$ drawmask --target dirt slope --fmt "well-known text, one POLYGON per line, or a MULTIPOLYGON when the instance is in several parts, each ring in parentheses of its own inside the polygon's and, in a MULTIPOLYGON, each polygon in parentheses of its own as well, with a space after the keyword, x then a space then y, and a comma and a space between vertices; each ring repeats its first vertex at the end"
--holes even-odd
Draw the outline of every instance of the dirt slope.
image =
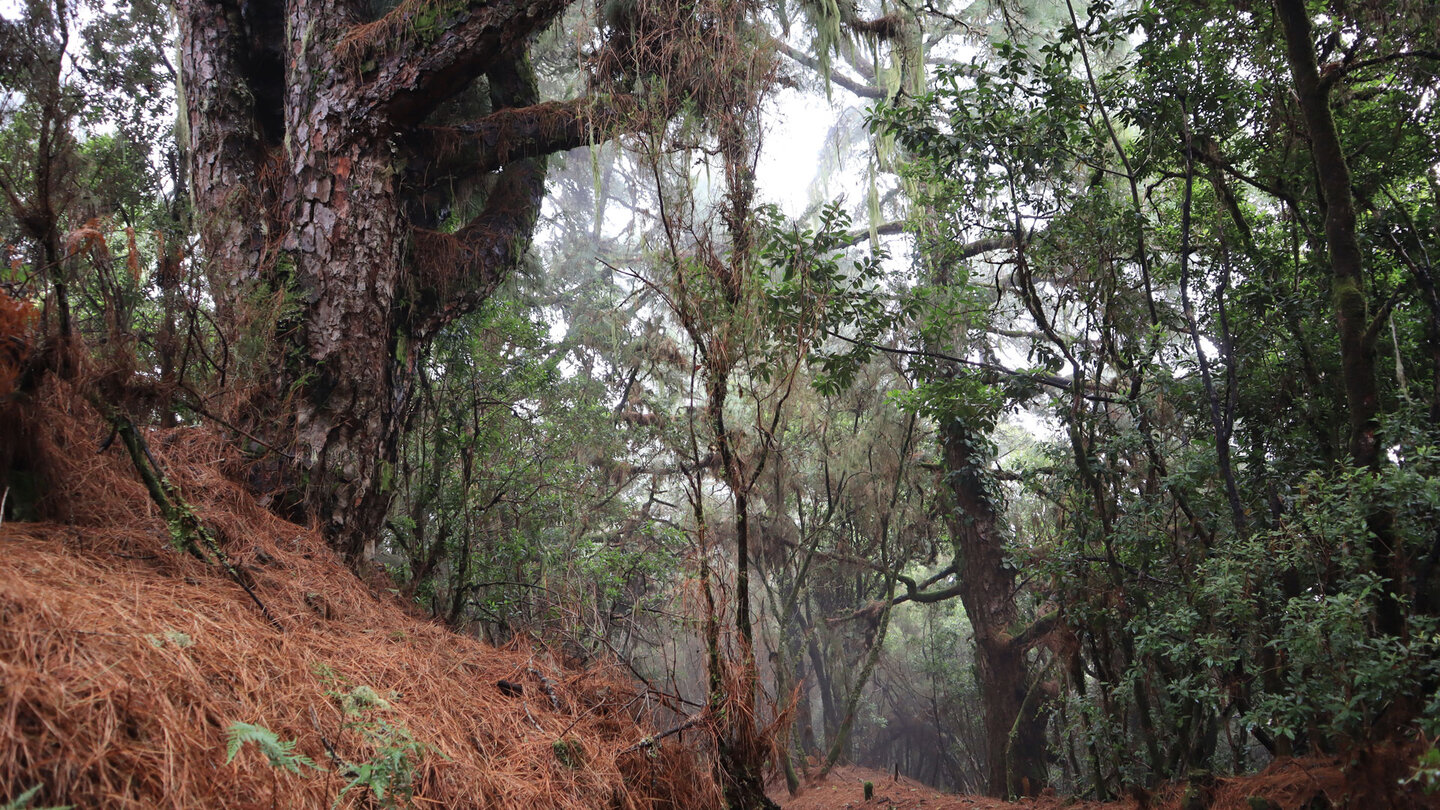
MULTIPOLYGON (((668 738, 651 753, 641 742, 656 730, 638 711, 648 704, 629 681, 603 669, 567 672, 541 648, 496 649, 408 615, 392 594, 354 578, 314 533, 270 515, 220 472, 235 460, 225 439, 202 429, 150 432, 149 448, 278 625, 273 627, 242 588, 222 570, 178 551, 119 441, 98 452, 109 431, 83 401, 54 386, 28 407, 26 459, 50 493, 42 507, 58 521, 0 525, 0 807, 34 785, 43 786, 32 806, 68 804, 86 808, 329 808, 348 780, 341 760, 363 764, 415 741, 404 769, 412 770, 418 808, 699 808, 719 806, 719 795, 705 762, 684 746, 695 732, 668 738), (325 769, 291 774, 275 768, 252 746, 225 765, 226 729, 236 721, 267 727, 325 769), (356 705, 365 688, 384 703, 356 705)), ((374 806, 356 789, 339 806, 374 806)))

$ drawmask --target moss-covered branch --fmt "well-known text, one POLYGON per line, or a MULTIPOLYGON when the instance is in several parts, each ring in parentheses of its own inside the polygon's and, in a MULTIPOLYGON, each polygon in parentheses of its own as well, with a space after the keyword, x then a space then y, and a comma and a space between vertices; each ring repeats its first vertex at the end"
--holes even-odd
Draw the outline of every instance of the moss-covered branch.
POLYGON ((276 620, 225 554, 216 538, 204 525, 176 487, 166 478, 143 438, 129 419, 102 405, 102 410, 126 449, 152 500, 160 510, 169 530, 173 545, 207 564, 213 563, 220 566, 247 594, 272 626, 283 631, 283 626, 276 620))

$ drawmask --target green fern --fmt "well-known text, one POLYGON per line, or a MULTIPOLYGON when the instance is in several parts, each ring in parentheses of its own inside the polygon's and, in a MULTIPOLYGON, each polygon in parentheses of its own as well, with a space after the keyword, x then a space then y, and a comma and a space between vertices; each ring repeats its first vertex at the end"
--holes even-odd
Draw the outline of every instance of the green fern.
POLYGON ((0 806, 0 810, 71 810, 72 805, 56 806, 45 808, 31 808, 30 803, 41 789, 43 785, 37 785, 27 790, 14 799, 0 806))
POLYGON ((350 724, 361 733, 375 750, 374 756, 367 762, 346 762, 344 772, 350 779, 337 796, 333 807, 337 807, 349 792, 356 789, 369 790, 380 807, 389 810, 411 807, 421 760, 431 753, 444 754, 431 746, 413 739, 408 729, 402 724, 389 722, 380 717, 367 717, 350 724))
POLYGON ((254 743, 266 757, 272 767, 283 769, 291 773, 299 773, 303 766, 316 770, 324 770, 322 766, 317 765, 308 757, 295 751, 297 741, 286 741, 279 739, 275 733, 264 727, 241 722, 234 722, 227 728, 227 754, 225 763, 229 764, 246 743, 254 743))

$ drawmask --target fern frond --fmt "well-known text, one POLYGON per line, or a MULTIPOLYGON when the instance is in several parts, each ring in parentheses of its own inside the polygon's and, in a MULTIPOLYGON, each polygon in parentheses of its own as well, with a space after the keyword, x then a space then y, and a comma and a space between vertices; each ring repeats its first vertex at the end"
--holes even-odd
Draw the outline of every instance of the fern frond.
POLYGON ((71 810, 73 805, 56 806, 45 808, 31 808, 30 803, 43 786, 37 784, 13 799, 0 806, 0 810, 71 810))
POLYGON ((281 768, 291 773, 299 773, 302 767, 308 767, 314 770, 323 770, 323 767, 316 764, 308 757, 294 750, 298 741, 283 741, 272 731, 264 727, 236 721, 226 729, 227 743, 225 764, 230 764, 243 746, 247 743, 253 743, 266 757, 272 767, 281 768))

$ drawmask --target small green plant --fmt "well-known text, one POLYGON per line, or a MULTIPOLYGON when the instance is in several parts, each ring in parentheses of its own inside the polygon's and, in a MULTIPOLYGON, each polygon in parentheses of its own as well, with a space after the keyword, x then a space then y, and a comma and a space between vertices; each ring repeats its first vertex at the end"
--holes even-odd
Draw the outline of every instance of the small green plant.
POLYGON ((73 805, 54 806, 46 808, 31 807, 30 803, 41 789, 43 785, 35 785, 12 800, 0 806, 0 810, 71 810, 73 805))
POLYGON ((298 774, 304 766, 314 770, 323 770, 323 767, 316 764, 308 757, 295 751, 297 741, 283 741, 272 731, 264 727, 241 722, 234 722, 226 729, 227 745, 226 765, 230 764, 244 745, 248 743, 254 744, 268 760, 271 767, 298 774))
POLYGON ((350 791, 356 789, 368 789, 382 808, 410 807, 419 762, 434 749, 423 743, 415 741, 405 726, 377 718, 366 722, 362 732, 375 749, 375 754, 369 761, 346 764, 346 775, 351 778, 337 797, 336 804, 350 791))
POLYGON ((391 703, 386 699, 380 696, 373 688, 361 685, 353 688, 349 692, 338 695, 343 714, 348 718, 354 719, 363 717, 367 711, 374 710, 385 711, 391 709, 391 703))
POLYGON ((552 744, 552 749, 558 761, 567 768, 576 769, 582 766, 585 760, 585 753, 582 745, 579 740, 574 737, 566 737, 561 739, 556 739, 552 744))
POLYGON ((1426 794, 1430 794, 1440 790, 1440 748, 1433 741, 1418 758, 1415 772, 1410 776, 1399 781, 1402 785, 1419 784, 1426 794))
POLYGON ((863 781, 863 792, 864 800, 868 802, 872 800, 874 795, 874 784, 870 781, 863 781))
POLYGON ((336 799, 335 806, 353 789, 368 790, 381 808, 411 807, 419 763, 430 753, 443 754, 431 746, 415 740, 404 724, 392 722, 378 714, 391 710, 391 702, 370 687, 361 685, 344 692, 330 692, 331 697, 337 699, 346 719, 345 728, 359 732, 375 753, 365 762, 345 762, 343 772, 350 780, 341 790, 336 799))
POLYGON ((163 649, 167 646, 184 649, 194 646, 194 641, 188 634, 168 628, 161 634, 145 634, 144 639, 157 649, 163 649))
POLYGON ((311 664, 311 670, 325 688, 325 693, 341 709, 344 730, 358 732, 374 754, 368 760, 357 762, 337 758, 339 771, 349 780, 338 794, 332 807, 337 807, 347 794, 357 789, 369 792, 378 806, 386 810, 411 807, 419 763, 429 754, 446 755, 430 745, 417 741, 403 724, 388 719, 382 715, 392 710, 397 695, 392 692, 383 696, 372 687, 354 682, 323 662, 311 664))

